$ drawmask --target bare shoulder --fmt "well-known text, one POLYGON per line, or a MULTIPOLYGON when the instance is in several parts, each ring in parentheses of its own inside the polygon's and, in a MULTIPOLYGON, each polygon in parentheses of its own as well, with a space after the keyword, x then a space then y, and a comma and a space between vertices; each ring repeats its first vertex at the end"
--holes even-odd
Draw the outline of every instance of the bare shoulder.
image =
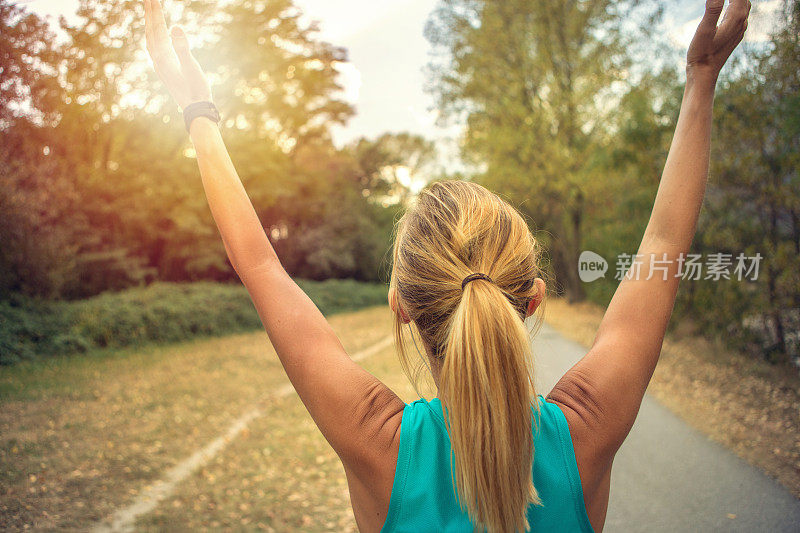
POLYGON ((568 425, 572 441, 588 516, 595 530, 600 532, 605 519, 609 495, 611 467, 617 448, 613 443, 614 438, 604 421, 608 414, 601 408, 602 403, 596 399, 600 392, 593 386, 592 381, 577 365, 565 374, 545 399, 561 408, 568 425))
POLYGON ((355 415, 360 418, 360 431, 352 436, 353 441, 349 447, 350 453, 340 455, 346 474, 354 513, 360 531, 380 531, 387 517, 399 451, 401 422, 405 404, 392 390, 376 379, 364 401, 355 415))

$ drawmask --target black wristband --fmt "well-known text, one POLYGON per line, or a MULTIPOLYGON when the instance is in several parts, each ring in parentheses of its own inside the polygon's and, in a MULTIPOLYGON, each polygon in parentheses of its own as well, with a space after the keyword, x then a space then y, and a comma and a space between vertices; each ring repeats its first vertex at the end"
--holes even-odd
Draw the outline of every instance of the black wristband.
POLYGON ((221 118, 217 108, 211 101, 201 101, 190 104, 184 108, 183 113, 184 120, 187 132, 190 131, 190 127, 193 120, 199 117, 206 117, 218 124, 220 122, 221 118))

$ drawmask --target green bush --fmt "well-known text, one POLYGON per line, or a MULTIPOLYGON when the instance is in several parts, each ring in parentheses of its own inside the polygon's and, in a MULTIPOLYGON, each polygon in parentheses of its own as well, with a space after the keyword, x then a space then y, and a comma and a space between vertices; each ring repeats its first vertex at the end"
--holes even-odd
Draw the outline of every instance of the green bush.
MULTIPOLYGON (((159 283, 115 293, 105 293, 89 299, 72 302, 38 300, 16 295, 0 303, 0 365, 9 365, 22 360, 84 352, 94 348, 119 347, 155 342, 159 343, 176 342, 200 336, 211 336, 260 329, 261 323, 246 289, 241 285, 205 282, 183 284, 159 283)), ((381 304, 386 301, 386 287, 381 284, 366 283, 349 280, 329 280, 321 282, 298 280, 300 286, 325 315, 381 304)))

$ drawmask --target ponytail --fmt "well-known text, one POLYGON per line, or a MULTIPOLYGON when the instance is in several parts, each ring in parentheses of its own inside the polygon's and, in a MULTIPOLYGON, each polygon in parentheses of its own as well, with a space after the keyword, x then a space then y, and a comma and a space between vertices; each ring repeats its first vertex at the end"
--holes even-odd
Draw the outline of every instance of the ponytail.
POLYGON ((527 510, 530 503, 539 504, 539 498, 532 481, 533 444, 532 429, 532 410, 533 390, 531 368, 531 351, 527 331, 519 313, 498 286, 486 280, 475 280, 465 286, 459 303, 451 318, 440 378, 440 387, 454 459, 454 483, 462 510, 466 510, 474 524, 491 532, 528 531, 527 510))
POLYGON ((410 320, 428 352, 422 359, 430 368, 442 402, 452 450, 453 487, 461 508, 477 528, 503 533, 528 530, 527 506, 541 503, 532 481, 534 409, 538 408, 532 381, 531 348, 523 317, 532 299, 542 297, 535 279, 543 275, 540 265, 541 249, 521 215, 505 201, 478 184, 461 181, 443 181, 426 187, 396 225, 390 296, 395 308, 395 335, 402 366, 417 388, 413 367, 403 344, 402 325, 410 320))

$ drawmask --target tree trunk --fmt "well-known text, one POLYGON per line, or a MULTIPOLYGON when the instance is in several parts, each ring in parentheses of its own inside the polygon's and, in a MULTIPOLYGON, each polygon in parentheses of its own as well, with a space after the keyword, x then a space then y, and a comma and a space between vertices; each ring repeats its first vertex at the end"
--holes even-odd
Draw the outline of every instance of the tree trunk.
POLYGON ((583 283, 580 279, 578 271, 582 242, 582 224, 584 204, 584 199, 582 191, 578 190, 575 199, 575 204, 572 209, 570 215, 567 246, 568 244, 567 255, 569 261, 567 268, 569 284, 567 294, 570 303, 579 302, 585 300, 586 294, 583 283))

